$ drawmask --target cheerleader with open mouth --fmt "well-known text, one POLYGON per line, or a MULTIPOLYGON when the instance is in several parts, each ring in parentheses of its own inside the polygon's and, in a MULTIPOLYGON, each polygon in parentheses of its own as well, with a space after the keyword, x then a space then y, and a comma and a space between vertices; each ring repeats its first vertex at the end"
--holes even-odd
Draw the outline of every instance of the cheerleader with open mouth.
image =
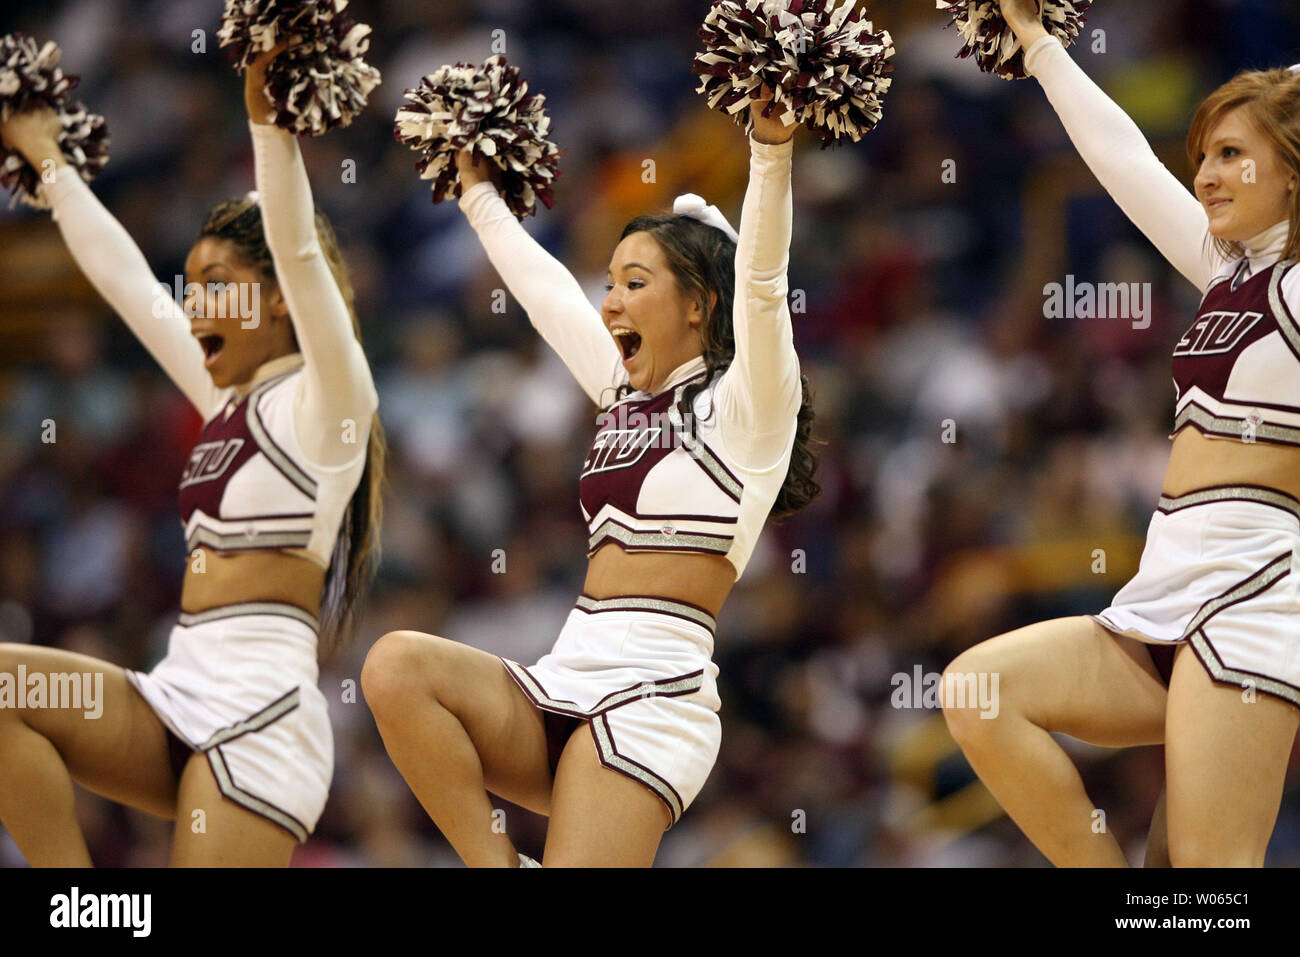
POLYGON ((0 708, 0 821, 32 865, 86 866, 92 863, 74 812, 74 781, 110 799, 176 821, 171 861, 176 865, 285 866, 322 814, 333 770, 333 744, 325 699, 317 686, 319 633, 344 634, 375 559, 384 457, 375 390, 359 338, 350 285, 330 225, 314 206, 294 135, 269 124, 275 110, 266 93, 266 72, 286 45, 252 58, 245 81, 259 195, 214 207, 186 261, 187 293, 183 308, 159 285, 134 243, 67 163, 58 141, 60 118, 49 108, 23 110, 0 124, 4 142, 36 170, 55 167, 55 177, 40 188, 78 265, 204 418, 203 432, 180 479, 180 509, 190 554, 182 588, 181 612, 163 661, 146 674, 56 649, 0 644, 0 672, 15 675, 103 674, 103 714, 93 721, 78 710, 0 708))
POLYGON ((444 67, 412 90, 395 126, 399 139, 425 152, 419 167, 439 200, 460 189, 460 205, 502 279, 602 414, 579 480, 579 500, 589 533, 586 583, 551 652, 529 667, 435 636, 406 631, 387 634, 372 648, 362 672, 363 687, 390 756, 455 851, 471 866, 534 866, 496 825, 488 791, 549 818, 543 866, 651 866, 662 837, 696 798, 718 755, 721 733, 713 648, 716 617, 747 564, 766 517, 791 514, 816 498, 811 399, 794 346, 786 276, 792 228, 791 165, 793 132, 801 124, 827 142, 859 138, 879 120, 893 46, 887 31, 876 35, 855 4, 717 0, 699 33, 707 42, 695 65, 710 106, 726 112, 749 133, 751 161, 739 232, 697 195, 678 196, 673 215, 639 216, 626 225, 608 267, 605 299, 596 311, 575 279, 519 226, 538 198, 549 204, 555 153, 541 104, 499 56, 475 67, 444 67))
MULTIPOLYGON (((1038 80, 1084 160, 1120 207, 1178 271, 1204 295, 1195 320, 1174 348, 1175 413, 1170 460, 1137 574, 1099 615, 1038 623, 986 641, 957 657, 943 677, 945 719, 976 772, 1029 839, 1056 865, 1125 866, 1120 845, 1098 821, 1078 772, 1052 734, 1057 732, 1107 747, 1165 744, 1168 855, 1174 866, 1261 866, 1279 809, 1291 748, 1300 720, 1300 579, 1293 567, 1300 545, 1300 212, 1300 75, 1285 68, 1241 73, 1208 96, 1193 116, 1186 148, 1195 171, 1194 196, 1158 161, 1135 124, 1077 67, 1060 43, 1062 24, 1077 29, 1079 2, 1000 0, 1009 34, 976 29, 995 68, 1014 62, 1038 80), (1001 697, 998 716, 989 720, 958 700, 955 689, 972 673, 999 673, 1001 697)), ((990 17, 994 3, 948 3, 965 17, 990 17)))
POLYGON ((816 495, 809 432, 812 415, 793 342, 785 279, 791 228, 790 168, 794 127, 755 108, 750 179, 738 236, 717 210, 694 197, 679 198, 676 215, 638 217, 628 224, 610 262, 603 307, 594 310, 577 281, 524 231, 480 163, 466 151, 457 157, 462 209, 507 285, 594 403, 607 410, 580 477, 580 502, 590 532, 586 583, 551 652, 529 667, 443 638, 414 632, 392 632, 375 643, 362 670, 363 687, 390 756, 456 852, 471 866, 519 866, 521 859, 507 835, 494 826, 488 791, 550 818, 544 866, 650 866, 664 831, 676 822, 703 786, 720 748, 716 670, 711 658, 716 617, 745 566, 767 515, 793 513, 816 495))

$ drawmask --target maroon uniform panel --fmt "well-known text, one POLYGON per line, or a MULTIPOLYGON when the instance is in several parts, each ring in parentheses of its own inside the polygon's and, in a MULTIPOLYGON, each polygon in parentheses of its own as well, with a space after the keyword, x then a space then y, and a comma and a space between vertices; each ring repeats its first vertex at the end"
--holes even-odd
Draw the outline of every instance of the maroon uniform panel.
POLYGON ((260 452, 247 420, 249 403, 246 395, 227 418, 224 407, 205 425, 182 473, 179 492, 179 500, 182 524, 188 523, 195 511, 200 510, 209 516, 220 516, 222 499, 229 479, 247 462, 260 452))
POLYGON ((642 486, 651 469, 674 450, 681 447, 681 438, 671 426, 668 415, 676 390, 668 390, 659 395, 642 400, 625 402, 602 416, 603 423, 584 462, 580 479, 580 502, 587 516, 594 516, 605 504, 611 504, 623 512, 635 515, 642 486))
POLYGON ((307 547, 312 535, 317 482, 277 443, 263 417, 268 410, 262 407, 279 396, 279 402, 290 401, 293 393, 277 388, 289 378, 288 374, 267 380, 242 398, 233 399, 207 421, 182 473, 178 495, 182 522, 190 549, 200 545, 221 551, 307 547))
POLYGON ((1295 353, 1293 340, 1281 326, 1279 320, 1289 324, 1287 316, 1277 317, 1270 295, 1274 269, 1265 269, 1242 282, 1235 278, 1219 282, 1207 292, 1195 321, 1175 346, 1173 354, 1173 375, 1179 396, 1185 396, 1191 388, 1196 387, 1218 401, 1224 401, 1226 387, 1235 365, 1243 350, 1271 333, 1281 332, 1283 342, 1295 353))
POLYGON ((580 481, 580 501, 589 532, 588 551, 590 555, 610 540, 626 551, 686 551, 725 555, 734 544, 743 484, 701 437, 711 420, 693 421, 681 409, 685 389, 702 381, 703 375, 696 375, 657 395, 623 402, 601 416, 601 425, 584 464, 580 481))

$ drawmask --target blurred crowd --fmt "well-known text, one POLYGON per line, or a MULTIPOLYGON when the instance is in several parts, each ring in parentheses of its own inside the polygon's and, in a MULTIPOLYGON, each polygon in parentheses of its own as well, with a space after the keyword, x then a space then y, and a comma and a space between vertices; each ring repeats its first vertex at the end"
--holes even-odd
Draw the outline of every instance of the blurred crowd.
MULTIPOLYGON (((1100 610, 1135 568, 1168 453, 1173 402, 1168 355, 1199 298, 1124 219, 1079 161, 1036 82, 1005 83, 954 57, 960 41, 929 2, 876 0, 867 9, 899 46, 883 122, 863 143, 824 152, 807 136, 796 153, 790 286, 796 295, 795 340, 814 392, 822 496, 804 512, 767 530, 720 618, 716 651, 722 707, 722 753, 703 793, 661 844, 660 866, 1044 865, 1044 861, 979 785, 934 708, 894 707, 895 676, 936 672, 970 644, 1033 621, 1100 610), (1043 286, 1075 280, 1151 283, 1153 321, 1045 318, 1043 286)), ((599 298, 609 255, 630 216, 669 208, 675 194, 697 191, 737 220, 749 155, 742 132, 696 96, 690 68, 704 0, 660 0, 649 6, 610 0, 352 0, 357 18, 374 26, 370 57, 385 79, 353 126, 302 144, 318 204, 331 216, 349 263, 392 452, 381 570, 352 647, 324 663, 320 683, 331 705, 338 754, 331 798, 316 833, 295 858, 296 866, 447 865, 457 861, 389 761, 357 685, 366 647, 387 630, 416 628, 530 663, 549 648, 582 584, 586 553, 576 483, 597 413, 511 300, 504 314, 491 308, 501 283, 455 204, 433 205, 412 153, 392 139, 392 118, 405 90, 441 64, 504 53, 546 97, 562 159, 555 206, 525 224, 599 298)), ((186 556, 176 510, 176 479, 200 424, 194 412, 74 268, 45 213, 0 211, 0 640, 55 645, 145 670, 164 654, 186 556)), ((139 244, 159 278, 172 283, 210 205, 254 188, 240 83, 216 45, 217 0, 54 0, 11 12, 0 27, 58 41, 88 105, 108 118, 112 159, 93 188, 139 244)), ((1300 14, 1290 0, 1162 0, 1097 5, 1074 56, 1137 120, 1175 173, 1191 182, 1181 142, 1198 99, 1240 69, 1300 60, 1300 14)), ((1163 776, 1161 748, 1110 751, 1066 739, 1096 805, 1135 862, 1163 776)), ((98 864, 164 864, 171 825, 82 793, 79 809, 98 864)), ((1294 760, 1268 863, 1300 865, 1300 769, 1294 760)), ((540 855, 545 819, 502 804, 520 850, 540 855)), ((15 846, 0 834, 0 864, 21 864, 15 846)))

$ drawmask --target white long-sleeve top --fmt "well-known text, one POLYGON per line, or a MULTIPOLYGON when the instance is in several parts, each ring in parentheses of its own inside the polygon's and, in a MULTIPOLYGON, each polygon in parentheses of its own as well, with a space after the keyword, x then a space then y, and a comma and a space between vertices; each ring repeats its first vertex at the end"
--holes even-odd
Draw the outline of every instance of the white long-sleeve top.
POLYGON ((309 181, 293 136, 272 126, 250 124, 265 235, 301 352, 266 362, 248 382, 218 390, 204 366, 204 352, 190 330, 190 321, 165 284, 159 283, 133 240, 70 167, 59 167, 54 182, 44 187, 63 238, 82 271, 201 414, 206 425, 182 480, 182 499, 192 499, 184 519, 189 543, 226 551, 276 547, 297 550, 327 568, 342 518, 364 468, 371 423, 378 401, 368 364, 354 333, 349 312, 317 239, 309 181), (237 413, 248 430, 226 436, 237 413), (204 508, 194 506, 195 489, 201 489, 204 508))
MULTIPOLYGON (((1211 240, 1206 211, 1193 193, 1160 162, 1139 128, 1076 64, 1056 37, 1042 37, 1025 54, 1025 69, 1038 80, 1080 156, 1127 217, 1136 225, 1170 263, 1201 292, 1207 290, 1214 279, 1226 271, 1235 271, 1241 262, 1225 260, 1211 240)), ((1276 263, 1285 245, 1285 222, 1265 230, 1245 243, 1248 277, 1276 263)))
POLYGON ((786 296, 792 213, 790 179, 792 144, 767 145, 751 140, 750 178, 738 232, 734 305, 735 358, 697 397, 693 405, 695 436, 678 431, 683 422, 676 408, 686 387, 701 380, 706 367, 701 356, 673 370, 655 395, 634 390, 619 400, 617 391, 629 382, 620 351, 597 311, 572 275, 527 234, 489 182, 467 189, 459 203, 502 279, 526 311, 531 323, 562 359, 591 400, 606 411, 581 477, 581 505, 589 530, 589 554, 611 541, 628 551, 692 551, 726 555, 740 577, 788 471, 802 396, 800 373, 786 296), (679 438, 670 443, 655 438, 669 421, 679 438))
POLYGON ((1283 257, 1289 236, 1290 220, 1283 220, 1245 241, 1243 256, 1224 258, 1213 243, 1203 205, 1157 158, 1135 123, 1084 74, 1054 36, 1038 40, 1025 55, 1026 70, 1039 81, 1080 155, 1123 211, 1175 268, 1204 294, 1197 318, 1175 346, 1173 367, 1176 402, 1173 434, 1188 426, 1209 437, 1300 446, 1300 271, 1283 257))

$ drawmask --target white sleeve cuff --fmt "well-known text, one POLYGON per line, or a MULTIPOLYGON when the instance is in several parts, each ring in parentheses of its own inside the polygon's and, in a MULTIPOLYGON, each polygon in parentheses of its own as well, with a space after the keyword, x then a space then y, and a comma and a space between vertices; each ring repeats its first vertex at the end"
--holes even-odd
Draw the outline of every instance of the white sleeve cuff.
POLYGON ((1046 50, 1053 45, 1064 51, 1064 47, 1056 36, 1049 34, 1036 41, 1024 54, 1023 61, 1025 71, 1028 75, 1035 76, 1037 71, 1038 60, 1046 54, 1046 50))

